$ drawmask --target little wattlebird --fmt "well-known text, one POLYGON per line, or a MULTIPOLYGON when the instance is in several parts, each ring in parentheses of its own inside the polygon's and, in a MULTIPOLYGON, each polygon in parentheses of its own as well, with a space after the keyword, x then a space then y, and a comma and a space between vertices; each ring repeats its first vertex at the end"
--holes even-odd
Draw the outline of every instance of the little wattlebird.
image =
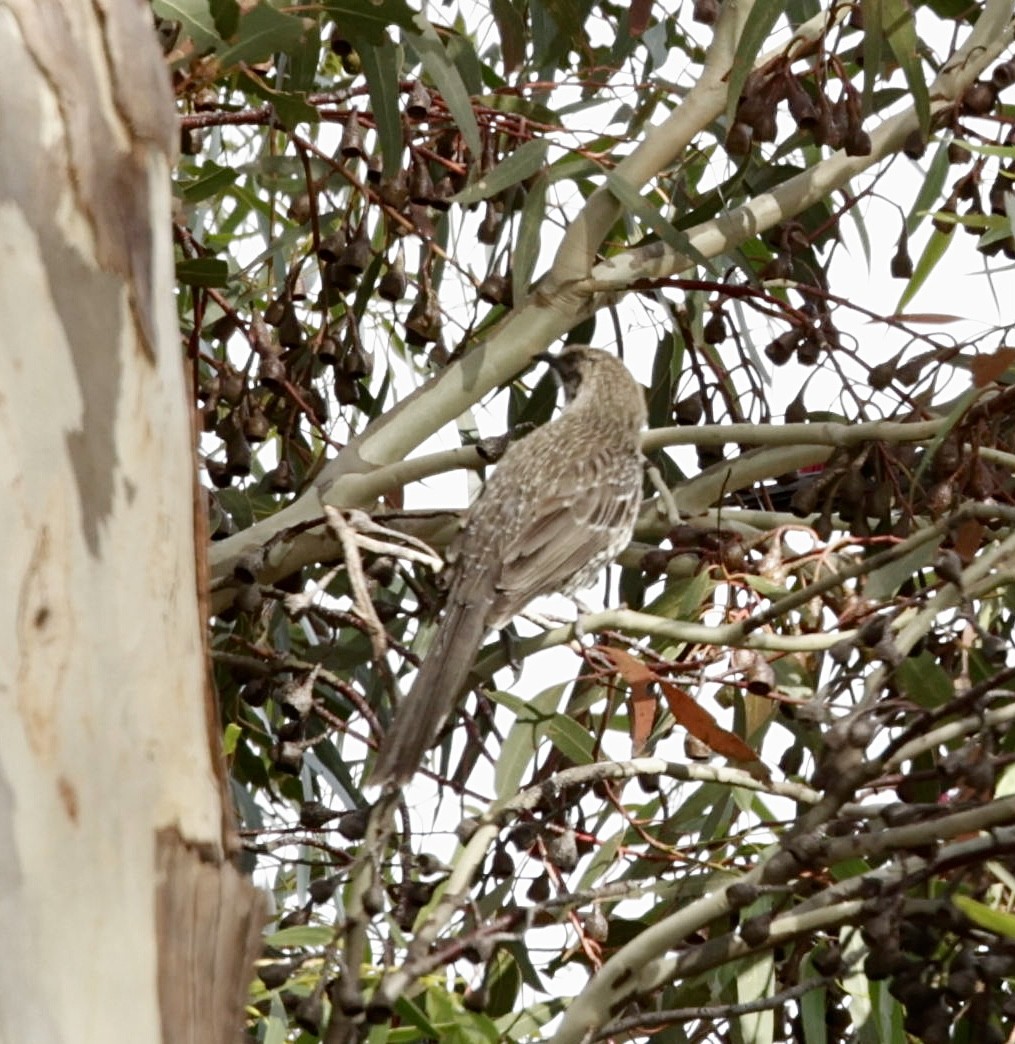
POLYGON ((559 417, 510 445, 466 517, 448 552, 448 592, 445 612, 429 650, 382 743, 370 777, 371 784, 402 784, 412 776, 461 696, 478 649, 489 631, 503 627, 535 597, 556 592, 569 594, 589 586, 602 568, 614 560, 629 542, 639 508, 642 474, 640 435, 647 416, 642 390, 621 361, 605 351, 585 346, 569 346, 557 356, 541 355, 557 372, 567 401, 559 417))

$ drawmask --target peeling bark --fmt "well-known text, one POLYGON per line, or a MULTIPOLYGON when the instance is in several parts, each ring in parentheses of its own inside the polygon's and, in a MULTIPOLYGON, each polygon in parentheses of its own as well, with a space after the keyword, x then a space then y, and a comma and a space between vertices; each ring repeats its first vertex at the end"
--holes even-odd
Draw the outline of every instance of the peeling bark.
POLYGON ((215 709, 207 682, 195 550, 192 444, 172 293, 169 169, 176 132, 171 100, 145 3, 108 0, 10 0, 0 4, 0 304, 0 460, 3 599, 0 610, 0 938, 0 1040, 103 1041, 130 1038, 147 1041, 232 1041, 258 940, 262 905, 252 885, 232 866, 215 709))

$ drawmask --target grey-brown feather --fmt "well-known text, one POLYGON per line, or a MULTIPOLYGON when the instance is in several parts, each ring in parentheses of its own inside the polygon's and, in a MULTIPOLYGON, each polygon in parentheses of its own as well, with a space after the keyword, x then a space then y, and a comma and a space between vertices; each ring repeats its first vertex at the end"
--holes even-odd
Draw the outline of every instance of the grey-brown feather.
POLYGON ((446 611, 431 647, 386 736, 372 770, 371 783, 406 782, 415 771, 464 689, 473 660, 487 631, 503 627, 536 596, 556 592, 569 593, 586 588, 629 542, 639 508, 642 471, 639 435, 647 417, 642 392, 621 361, 603 351, 582 346, 567 348, 555 361, 568 401, 560 416, 509 447, 469 513, 448 554, 449 585, 446 611))

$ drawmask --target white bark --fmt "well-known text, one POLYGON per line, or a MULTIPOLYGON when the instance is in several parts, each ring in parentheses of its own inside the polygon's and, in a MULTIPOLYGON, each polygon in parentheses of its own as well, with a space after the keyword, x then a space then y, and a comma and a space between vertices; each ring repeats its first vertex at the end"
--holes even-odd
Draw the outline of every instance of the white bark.
POLYGON ((0 977, 0 1041, 218 1040, 231 1039, 257 917, 249 886, 224 859, 224 817, 216 722, 206 681, 195 553, 193 456, 172 291, 168 168, 176 126, 164 72, 144 3, 17 0, 0 6, 0 284, 0 489, 0 574, 6 596, 0 603, 0 977), (225 960, 213 954, 224 938, 234 950, 230 984, 221 980, 225 960))

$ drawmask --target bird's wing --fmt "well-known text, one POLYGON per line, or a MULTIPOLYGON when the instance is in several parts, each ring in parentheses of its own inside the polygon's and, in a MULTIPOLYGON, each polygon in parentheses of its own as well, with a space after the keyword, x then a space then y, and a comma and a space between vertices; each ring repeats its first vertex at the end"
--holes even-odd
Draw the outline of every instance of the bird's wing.
POLYGON ((494 614, 503 623, 534 596, 568 588, 570 580, 612 549, 618 538, 617 533, 631 524, 640 498, 628 478, 616 481, 602 481, 593 473, 576 471, 566 481, 556 483, 556 488, 543 490, 531 509, 532 513, 504 551, 496 587, 497 596, 494 614))

